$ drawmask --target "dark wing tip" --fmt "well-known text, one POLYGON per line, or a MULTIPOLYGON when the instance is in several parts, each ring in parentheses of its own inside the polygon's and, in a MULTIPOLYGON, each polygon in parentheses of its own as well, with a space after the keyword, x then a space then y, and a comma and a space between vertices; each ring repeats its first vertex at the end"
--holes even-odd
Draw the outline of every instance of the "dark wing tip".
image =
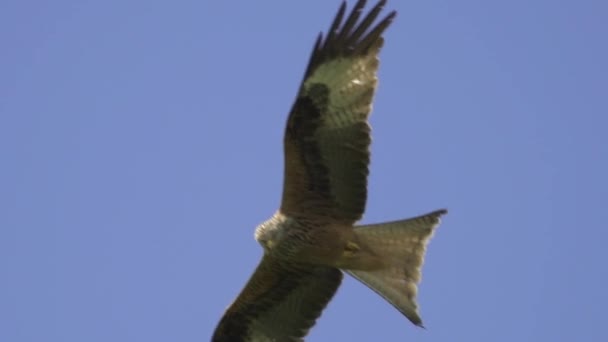
POLYGON ((380 0, 360 22, 359 19, 366 4, 366 0, 359 0, 355 5, 344 22, 342 23, 346 10, 346 1, 343 1, 325 37, 321 33, 318 38, 313 49, 308 66, 306 70, 305 77, 310 76, 316 67, 324 62, 335 58, 356 55, 365 55, 373 47, 376 51, 382 44, 382 34, 390 25, 396 16, 397 12, 392 11, 375 25, 374 22, 386 4, 387 0, 380 0))
POLYGON ((437 210, 436 210, 425 215, 425 216, 430 218, 433 220, 434 224, 438 224, 441 222, 442 218, 442 216, 447 214, 448 212, 448 210, 444 208, 441 209, 437 210))
POLYGON ((448 210, 446 208, 442 208, 442 209, 437 210, 431 213, 437 216, 442 216, 448 213, 448 210))

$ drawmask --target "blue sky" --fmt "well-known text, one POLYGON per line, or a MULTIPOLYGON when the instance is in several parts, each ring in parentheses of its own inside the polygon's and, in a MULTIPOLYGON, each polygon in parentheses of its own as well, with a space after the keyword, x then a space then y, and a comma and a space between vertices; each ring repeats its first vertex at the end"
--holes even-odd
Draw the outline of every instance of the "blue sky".
MULTIPOLYGON (((7 1, 0 2, 0 299, 0 341, 207 341, 226 306, 234 299, 254 269, 263 251, 253 239, 254 227, 273 213, 279 204, 282 181, 282 136, 286 115, 295 96, 315 36, 330 25, 339 1, 7 1)), ((399 219, 446 206, 450 211, 429 247, 419 299, 427 330, 417 329, 378 296, 349 277, 308 337, 310 341, 456 341, 605 341, 607 296, 608 148, 608 44, 607 3, 602 1, 392 1, 388 7, 399 11, 381 55, 380 83, 371 120, 374 130, 368 207, 363 223, 399 219)))

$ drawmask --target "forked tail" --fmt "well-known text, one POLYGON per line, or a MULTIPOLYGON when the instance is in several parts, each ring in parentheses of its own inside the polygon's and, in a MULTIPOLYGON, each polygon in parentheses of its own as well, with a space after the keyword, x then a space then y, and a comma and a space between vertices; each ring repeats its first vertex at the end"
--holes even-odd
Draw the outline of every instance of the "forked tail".
POLYGON ((416 302, 417 286, 421 278, 421 269, 423 264, 426 246, 435 229, 439 225, 441 216, 447 213, 447 210, 442 209, 421 216, 399 221, 359 226, 355 228, 355 233, 358 239, 370 249, 373 253, 382 258, 386 267, 370 271, 354 270, 344 270, 383 297, 402 313, 414 324, 422 327, 422 321, 419 315, 416 302))

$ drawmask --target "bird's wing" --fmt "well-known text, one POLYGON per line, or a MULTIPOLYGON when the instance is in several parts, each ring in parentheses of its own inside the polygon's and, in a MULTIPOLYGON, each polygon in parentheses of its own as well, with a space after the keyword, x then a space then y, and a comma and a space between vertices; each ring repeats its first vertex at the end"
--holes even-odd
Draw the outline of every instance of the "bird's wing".
POLYGON ((343 276, 341 271, 334 268, 305 265, 287 265, 269 256, 264 256, 261 262, 241 293, 229 307, 220 321, 212 338, 212 342, 235 341, 301 341, 307 333, 335 293, 341 282, 343 276))
POLYGON ((314 47, 299 93, 288 118, 284 140, 285 164, 284 186, 281 211, 290 216, 321 217, 344 222, 354 222, 361 218, 366 204, 370 137, 370 128, 368 121, 375 89, 377 84, 378 54, 383 42, 382 34, 397 14, 393 11, 376 24, 375 20, 385 4, 385 0, 379 1, 364 18, 359 20, 366 1, 359 0, 346 20, 342 22, 346 7, 343 2, 326 36, 320 34, 314 47))

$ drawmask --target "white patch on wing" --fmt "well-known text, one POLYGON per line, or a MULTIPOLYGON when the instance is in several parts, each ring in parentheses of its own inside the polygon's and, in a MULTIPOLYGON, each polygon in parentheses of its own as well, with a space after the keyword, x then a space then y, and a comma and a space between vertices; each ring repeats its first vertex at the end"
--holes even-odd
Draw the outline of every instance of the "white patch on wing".
POLYGON ((378 61, 374 55, 354 58, 340 58, 326 62, 318 67, 314 72, 304 83, 305 92, 314 84, 325 84, 329 89, 329 115, 324 117, 325 127, 330 129, 335 128, 347 127, 357 122, 366 121, 371 109, 373 94, 377 82, 376 73, 378 66, 378 61))

